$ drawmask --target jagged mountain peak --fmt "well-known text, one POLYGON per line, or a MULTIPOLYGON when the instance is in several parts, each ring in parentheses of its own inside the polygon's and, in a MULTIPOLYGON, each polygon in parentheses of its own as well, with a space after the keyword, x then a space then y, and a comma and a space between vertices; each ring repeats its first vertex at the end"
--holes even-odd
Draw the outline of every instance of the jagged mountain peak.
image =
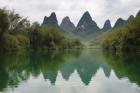
POLYGON ((112 26, 111 28, 111 23, 109 19, 107 20, 106 20, 104 25, 102 29, 102 31, 107 31, 111 30, 112 26))
POLYGON ((56 17, 56 16, 55 12, 52 12, 51 15, 52 17, 56 17))
POLYGON ((63 29, 63 30, 68 32, 72 31, 76 28, 74 24, 73 24, 68 16, 67 16, 65 17, 64 17, 61 24, 60 23, 60 28, 63 29))
POLYGON ((133 14, 132 16, 131 14, 127 20, 128 22, 133 20, 134 18, 133 14))
POLYGON ((104 26, 110 25, 111 27, 111 23, 109 19, 107 21, 106 19, 104 26))
POLYGON ((55 12, 52 12, 50 16, 49 17, 45 16, 43 21, 42 25, 49 26, 58 26, 58 22, 57 19, 55 12))
POLYGON ((72 25, 70 26, 75 27, 75 25, 73 24, 68 16, 67 16, 65 17, 64 17, 60 26, 61 26, 65 25, 64 26, 68 25, 72 25))
POLYGON ((92 17, 90 15, 88 11, 86 11, 81 18, 77 26, 77 27, 85 23, 86 22, 91 22, 92 21, 92 17))
POLYGON ((95 21, 93 21, 91 16, 90 15, 88 11, 86 11, 83 15, 78 23, 78 24, 75 31, 76 34, 80 34, 82 32, 83 35, 88 35, 95 32, 98 32, 100 29, 97 25, 95 21))
POLYGON ((89 12, 87 11, 82 15, 91 17, 89 12))
POLYGON ((70 18, 67 16, 65 17, 64 17, 61 24, 64 23, 71 22, 70 18))

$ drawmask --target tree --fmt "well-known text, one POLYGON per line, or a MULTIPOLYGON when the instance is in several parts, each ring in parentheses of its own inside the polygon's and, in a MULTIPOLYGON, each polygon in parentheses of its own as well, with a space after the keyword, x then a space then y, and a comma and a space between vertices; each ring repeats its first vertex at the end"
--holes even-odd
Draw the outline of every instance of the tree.
POLYGON ((0 38, 4 33, 5 32, 8 30, 9 24, 8 20, 8 16, 5 9, 0 9, 0 38))
POLYGON ((30 26, 30 22, 26 19, 28 18, 23 18, 18 14, 17 14, 13 11, 9 11, 8 15, 9 27, 9 31, 13 31, 20 30, 27 28, 31 27, 30 26))
POLYGON ((117 51, 140 51, 140 16, 135 17, 132 21, 131 21, 123 27, 118 28, 114 29, 110 32, 108 33, 103 42, 103 48, 108 49, 114 50, 117 51))

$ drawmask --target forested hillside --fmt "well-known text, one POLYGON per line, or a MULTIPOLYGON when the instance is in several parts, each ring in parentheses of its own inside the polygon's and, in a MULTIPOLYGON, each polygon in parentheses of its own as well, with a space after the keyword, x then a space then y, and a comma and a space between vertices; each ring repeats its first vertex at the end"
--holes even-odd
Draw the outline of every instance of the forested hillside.
POLYGON ((140 51, 140 13, 138 13, 136 17, 131 21, 130 21, 125 25, 124 26, 115 28, 104 37, 103 45, 102 45, 104 49, 106 49, 118 51, 140 51))

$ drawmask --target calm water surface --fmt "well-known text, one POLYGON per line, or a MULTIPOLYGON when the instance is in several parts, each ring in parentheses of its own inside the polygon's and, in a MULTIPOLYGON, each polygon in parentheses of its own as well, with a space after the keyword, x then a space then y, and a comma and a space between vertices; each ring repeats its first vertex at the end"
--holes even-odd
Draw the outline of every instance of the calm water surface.
POLYGON ((73 50, 57 52, 40 53, 22 54, 1 54, 0 59, 0 93, 140 93, 140 54, 134 54, 130 53, 124 54, 113 54, 100 51, 95 49, 96 50, 73 50))

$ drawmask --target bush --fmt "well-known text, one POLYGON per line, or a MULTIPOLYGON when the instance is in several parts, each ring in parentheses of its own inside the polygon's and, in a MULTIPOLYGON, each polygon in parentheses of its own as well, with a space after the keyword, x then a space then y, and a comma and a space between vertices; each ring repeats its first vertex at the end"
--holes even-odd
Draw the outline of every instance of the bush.
POLYGON ((16 36, 9 34, 5 34, 3 38, 3 47, 4 51, 24 51, 28 49, 29 49, 29 43, 30 45, 29 40, 30 39, 28 39, 25 37, 20 35, 16 36))

